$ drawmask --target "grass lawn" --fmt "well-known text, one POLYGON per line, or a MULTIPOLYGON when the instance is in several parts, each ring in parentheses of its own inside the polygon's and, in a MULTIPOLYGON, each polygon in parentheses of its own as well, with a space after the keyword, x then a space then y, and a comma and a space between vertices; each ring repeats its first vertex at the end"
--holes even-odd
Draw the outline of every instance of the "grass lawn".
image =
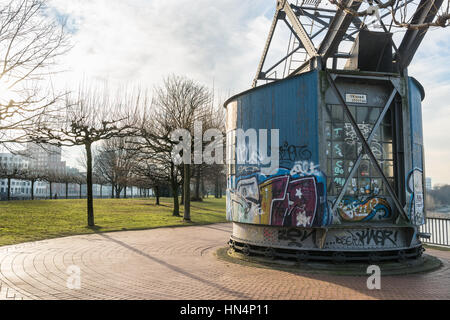
MULTIPOLYGON (((95 220, 96 228, 87 228, 86 200, 56 200, 0 202, 0 246, 47 239, 72 235, 114 231, 148 229, 171 226, 184 226, 226 222, 225 211, 225 198, 221 199, 210 198, 200 202, 191 202, 191 215, 192 223, 184 223, 182 217, 172 217, 173 204, 170 198, 161 198, 161 205, 156 207, 154 199, 94 199, 95 220)), ((183 206, 180 206, 180 214, 183 215, 183 206)))

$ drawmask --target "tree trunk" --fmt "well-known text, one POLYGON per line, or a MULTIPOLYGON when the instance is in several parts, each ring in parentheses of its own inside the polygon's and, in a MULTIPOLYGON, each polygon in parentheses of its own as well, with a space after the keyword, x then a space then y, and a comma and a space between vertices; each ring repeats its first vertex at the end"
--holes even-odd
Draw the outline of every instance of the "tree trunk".
POLYGON ((184 164, 184 192, 184 220, 187 221, 191 221, 190 212, 190 165, 188 164, 184 164))
POLYGON ((195 185, 195 194, 194 201, 202 201, 202 198, 200 194, 201 178, 201 173, 200 166, 197 166, 195 174, 196 174, 195 185))
POLYGON ((50 195, 49 198, 51 201, 52 197, 52 182, 49 182, 49 191, 50 195))
POLYGON ((155 186, 154 190, 155 189, 156 205, 159 206, 160 204, 160 193, 159 186, 155 186))
POLYGON ((79 184, 79 199, 82 199, 82 184, 79 184))
POLYGON ((31 182, 31 200, 34 200, 34 188, 35 182, 33 179, 31 182))
POLYGON ((102 190, 103 186, 104 185, 100 184, 100 198, 102 199, 103 198, 102 194, 102 190))
POLYGON ((66 195, 66 199, 68 199, 68 194, 69 184, 67 181, 65 184, 66 186, 65 191, 66 195))
POLYGON ((205 198, 206 192, 205 188, 204 179, 203 175, 202 174, 201 181, 201 186, 202 194, 202 198, 205 198))
POLYGON ((184 205, 185 201, 184 202, 185 197, 184 199, 185 196, 184 189, 184 180, 183 182, 180 187, 181 187, 181 203, 179 204, 184 205))
POLYGON ((218 177, 216 174, 215 179, 215 187, 214 191, 215 195, 215 198, 219 198, 219 186, 218 177))
POLYGON ((180 216, 179 209, 178 187, 177 179, 176 178, 175 167, 173 163, 171 163, 171 186, 173 199, 174 203, 173 216, 177 216, 178 217, 180 216))
POLYGON ((93 173, 92 164, 93 166, 92 159, 92 155, 91 144, 86 142, 85 146, 86 150, 87 162, 87 181, 86 179, 87 185, 87 206, 88 222, 88 226, 92 227, 95 226, 94 217, 93 196, 93 179, 92 175, 93 173))
POLYGON ((8 177, 8 185, 7 196, 7 200, 10 201, 11 199, 11 178, 8 177))
POLYGON ((124 191, 124 197, 126 200, 127 196, 127 187, 125 184, 124 191))
POLYGON ((113 184, 110 186, 112 187, 111 192, 111 199, 114 199, 114 193, 115 185, 113 184))

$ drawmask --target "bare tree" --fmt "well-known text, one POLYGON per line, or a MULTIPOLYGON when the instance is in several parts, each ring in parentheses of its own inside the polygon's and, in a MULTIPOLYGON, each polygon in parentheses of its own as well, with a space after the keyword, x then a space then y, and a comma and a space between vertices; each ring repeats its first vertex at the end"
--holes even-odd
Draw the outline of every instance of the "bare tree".
POLYGON ((173 163, 171 156, 171 152, 174 145, 170 138, 171 127, 168 123, 164 125, 154 117, 154 109, 144 109, 140 119, 141 126, 140 127, 139 140, 134 141, 133 149, 138 151, 138 157, 140 165, 134 168, 136 174, 147 177, 155 183, 155 194, 157 198, 157 204, 159 204, 159 186, 167 183, 171 188, 174 206, 172 216, 180 216, 180 211, 179 194, 181 179, 180 168, 173 163))
POLYGON ((125 93, 121 96, 113 99, 107 87, 105 87, 101 90, 93 88, 88 89, 80 88, 77 96, 69 95, 66 98, 64 111, 48 115, 41 115, 36 122, 35 129, 28 131, 28 137, 32 140, 38 143, 46 143, 59 146, 83 146, 86 153, 86 165, 87 203, 88 225, 94 227, 93 188, 93 163, 92 148, 94 143, 116 137, 128 135, 133 126, 126 122, 129 116, 126 112, 131 106, 130 104, 139 100, 139 95, 132 98, 125 93))
MULTIPOLYGON (((174 129, 184 129, 189 131, 194 138, 194 125, 196 121, 203 122, 211 102, 212 95, 209 89, 188 78, 173 75, 164 79, 162 86, 155 89, 153 103, 156 127, 161 128, 162 135, 158 139, 165 139, 166 144, 172 144, 166 139, 174 129)), ((190 212, 190 194, 191 172, 191 164, 183 163, 183 185, 184 199, 184 221, 191 221, 190 212)))
POLYGON ((47 110, 62 96, 51 92, 43 92, 42 79, 51 74, 50 67, 55 64, 57 58, 69 50, 68 36, 65 30, 65 22, 55 18, 48 9, 45 0, 9 0, 0 5, 0 143, 21 141, 24 136, 22 130, 24 126, 32 126, 34 117, 47 110))
MULTIPOLYGON (((144 152, 140 152, 138 156, 138 160, 133 167, 133 172, 136 176, 140 178, 141 185, 148 189, 149 188, 153 189, 156 200, 156 205, 160 205, 161 189, 162 188, 170 183, 172 175, 171 172, 164 167, 164 163, 168 164, 167 160, 166 162, 157 161, 157 157, 152 157, 152 155, 147 154, 144 152)), ((178 198, 178 194, 174 194, 178 198)), ((177 216, 178 214, 174 215, 177 216)))
MULTIPOLYGON (((95 158, 95 170, 97 175, 106 181, 111 184, 116 194, 116 198, 120 198, 121 190, 125 190, 131 180, 132 170, 133 166, 135 166, 137 151, 130 147, 134 140, 133 137, 124 138, 123 136, 104 141, 100 147, 97 150, 95 158)), ((126 190, 125 192, 125 198, 126 196, 126 190)))

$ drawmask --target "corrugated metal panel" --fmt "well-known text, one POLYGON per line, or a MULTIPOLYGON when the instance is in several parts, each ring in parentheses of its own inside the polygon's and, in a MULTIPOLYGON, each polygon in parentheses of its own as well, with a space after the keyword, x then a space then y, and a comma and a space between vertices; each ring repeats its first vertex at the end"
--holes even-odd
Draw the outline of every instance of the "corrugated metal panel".
MULTIPOLYGON (((297 147, 310 151, 302 154, 305 156, 311 154, 310 159, 292 159, 292 155, 289 157, 293 160, 310 160, 315 163, 319 163, 318 136, 318 74, 316 70, 293 78, 277 82, 270 85, 255 89, 237 97, 238 105, 238 111, 237 123, 238 127, 246 130, 251 128, 260 129, 280 129, 280 143, 282 148, 287 143, 286 147, 297 147)), ((292 161, 286 161, 288 154, 281 154, 280 164, 284 167, 291 169, 292 165, 292 161)))

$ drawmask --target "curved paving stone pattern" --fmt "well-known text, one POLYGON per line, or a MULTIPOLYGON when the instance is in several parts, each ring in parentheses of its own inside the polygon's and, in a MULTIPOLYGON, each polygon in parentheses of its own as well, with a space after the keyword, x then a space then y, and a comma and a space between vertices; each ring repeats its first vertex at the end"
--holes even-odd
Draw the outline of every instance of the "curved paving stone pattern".
POLYGON ((216 225, 161 229, 76 236, 0 248, 0 299, 274 299, 450 299, 450 252, 427 249, 427 253, 441 258, 445 267, 432 273, 415 275, 382 277, 382 291, 369 291, 366 286, 367 277, 358 277, 304 274, 250 267, 218 260, 214 254, 217 249, 225 246, 231 233, 231 224, 216 224, 216 225), (68 266, 79 266, 81 273, 81 290, 72 290, 67 287, 68 266))

